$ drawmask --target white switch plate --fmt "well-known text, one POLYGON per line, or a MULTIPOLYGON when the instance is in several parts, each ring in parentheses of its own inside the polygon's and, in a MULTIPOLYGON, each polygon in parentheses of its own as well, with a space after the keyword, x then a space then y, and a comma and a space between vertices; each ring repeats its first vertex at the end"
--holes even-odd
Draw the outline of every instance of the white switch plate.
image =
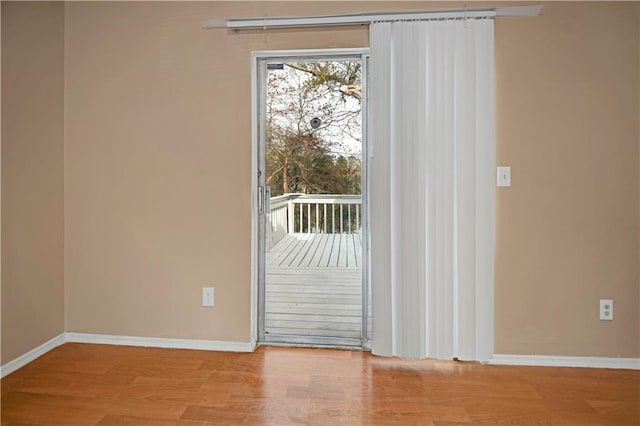
POLYGON ((497 167, 497 186, 500 187, 510 187, 511 185, 511 171, 510 167, 497 167))
POLYGON ((601 320, 613 320, 613 300, 611 299, 600 299, 600 303, 599 318, 601 320))
POLYGON ((205 307, 213 307, 214 305, 214 288, 210 287, 203 287, 202 290, 202 306, 205 307))

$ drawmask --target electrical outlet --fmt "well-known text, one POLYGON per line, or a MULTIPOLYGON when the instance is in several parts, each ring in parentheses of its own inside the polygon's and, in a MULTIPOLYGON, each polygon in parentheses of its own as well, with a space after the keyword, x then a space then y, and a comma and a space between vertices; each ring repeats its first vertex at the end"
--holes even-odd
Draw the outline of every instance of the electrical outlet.
POLYGON ((210 287, 203 287, 202 290, 202 306, 205 307, 213 307, 214 305, 214 288, 210 287))
POLYGON ((599 319, 602 320, 613 320, 613 300, 611 299, 600 299, 599 304, 600 307, 599 312, 599 319))

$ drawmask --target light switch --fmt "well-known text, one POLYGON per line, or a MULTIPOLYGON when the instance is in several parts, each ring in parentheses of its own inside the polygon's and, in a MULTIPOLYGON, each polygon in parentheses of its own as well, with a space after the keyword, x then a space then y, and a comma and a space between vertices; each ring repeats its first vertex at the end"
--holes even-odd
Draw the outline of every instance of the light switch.
POLYGON ((497 186, 500 187, 510 187, 511 185, 511 172, 510 167, 497 167, 497 186))

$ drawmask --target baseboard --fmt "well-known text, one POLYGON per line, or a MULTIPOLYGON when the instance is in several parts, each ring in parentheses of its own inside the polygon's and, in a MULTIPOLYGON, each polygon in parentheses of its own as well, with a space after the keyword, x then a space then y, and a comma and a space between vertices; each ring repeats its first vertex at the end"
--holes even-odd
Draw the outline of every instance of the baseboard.
POLYGON ((58 346, 65 343, 65 333, 62 333, 37 347, 20 356, 0 367, 0 378, 3 378, 7 375, 19 369, 58 346))
POLYGON ((565 367, 607 368, 608 369, 625 369, 640 370, 640 358, 590 357, 564 356, 526 355, 517 355, 495 354, 491 360, 486 364, 497 365, 536 366, 565 367))
POLYGON ((188 339, 160 338, 96 334, 84 333, 66 332, 66 342, 104 344, 149 347, 219 351, 242 352, 253 352, 256 346, 254 342, 238 342, 188 339))
POLYGON ((63 333, 0 367, 0 379, 24 366, 58 346, 66 342, 104 344, 130 346, 185 349, 236 352, 253 352, 257 346, 255 340, 248 342, 238 342, 203 340, 183 339, 139 337, 96 334, 67 332, 63 333))

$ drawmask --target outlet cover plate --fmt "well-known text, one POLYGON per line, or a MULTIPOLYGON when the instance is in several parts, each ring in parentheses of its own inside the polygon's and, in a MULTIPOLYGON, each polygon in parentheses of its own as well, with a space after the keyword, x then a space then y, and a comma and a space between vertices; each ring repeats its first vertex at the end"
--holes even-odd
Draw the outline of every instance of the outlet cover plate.
POLYGON ((600 299, 599 304, 600 307, 599 312, 599 319, 602 320, 613 320, 613 300, 611 299, 600 299))

